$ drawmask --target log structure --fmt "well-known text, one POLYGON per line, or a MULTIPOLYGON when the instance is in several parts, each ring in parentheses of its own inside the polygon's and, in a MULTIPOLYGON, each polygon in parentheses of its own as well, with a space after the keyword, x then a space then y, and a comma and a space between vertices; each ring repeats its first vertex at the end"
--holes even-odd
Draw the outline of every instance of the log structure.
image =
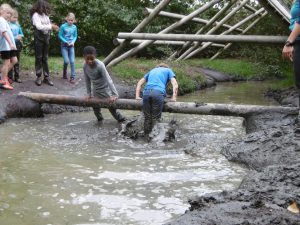
POLYGON ((284 36, 244 35, 249 31, 254 28, 257 23, 261 21, 263 17, 270 13, 281 20, 287 26, 290 16, 289 10, 286 4, 280 0, 258 0, 253 6, 253 1, 249 0, 223 0, 224 6, 220 7, 221 0, 214 0, 206 2, 193 12, 188 15, 182 15, 170 12, 163 11, 163 8, 169 4, 171 0, 162 0, 154 9, 146 8, 144 12, 145 18, 131 33, 124 33, 120 32, 115 42, 117 46, 104 60, 104 64, 109 67, 113 66, 125 59, 134 55, 151 44, 162 45, 177 46, 177 50, 169 56, 169 60, 185 60, 195 56, 210 46, 217 46, 221 43, 225 45, 215 53, 211 58, 211 60, 217 57, 235 43, 259 43, 264 44, 275 43, 280 44, 284 43, 287 37, 284 36), (143 29, 153 21, 157 17, 164 17, 178 21, 163 29, 156 34, 141 33, 143 29), (179 33, 175 30, 188 23, 196 23, 201 28, 194 34, 187 34, 184 32, 179 33), (209 19, 202 19, 201 14, 213 8, 219 8, 219 11, 209 19), (134 46, 126 52, 120 55, 122 49, 130 44, 138 46, 134 46), (230 21, 234 21, 234 17, 241 12, 240 18, 236 24, 230 24, 230 21), (227 34, 232 33, 232 35, 227 34))
MULTIPOLYGON (((215 115, 228 116, 247 117, 254 114, 271 113, 279 113, 295 115, 298 114, 298 107, 267 106, 251 105, 218 104, 208 103, 186 102, 167 102, 164 106, 163 111, 173 113, 193 114, 204 115, 215 115)), ((24 96, 40 103, 59 104, 65 105, 82 106, 88 107, 99 106, 103 108, 114 107, 114 108, 132 110, 142 110, 142 101, 133 99, 117 99, 115 103, 111 104, 107 101, 95 98, 87 99, 84 97, 79 97, 64 95, 46 94, 26 92, 20 92, 19 95, 24 96)))

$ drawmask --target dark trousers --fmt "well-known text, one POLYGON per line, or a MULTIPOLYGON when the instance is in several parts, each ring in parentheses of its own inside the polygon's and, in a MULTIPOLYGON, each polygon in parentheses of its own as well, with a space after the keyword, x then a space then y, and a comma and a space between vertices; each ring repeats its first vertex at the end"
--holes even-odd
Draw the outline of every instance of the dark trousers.
POLYGON ((46 34, 43 36, 40 31, 36 31, 34 40, 35 48, 35 65, 36 75, 37 77, 41 77, 42 75, 43 74, 45 78, 49 77, 48 59, 49 47, 49 41, 50 35, 46 34))
MULTIPOLYGON (((298 91, 299 95, 300 96, 300 41, 296 41, 294 47, 293 63, 294 67, 294 72, 295 84, 298 91)), ((300 106, 300 97, 299 98, 299 108, 300 106)))
MULTIPOLYGON (((113 108, 108 108, 108 109, 113 117, 119 122, 123 122, 125 119, 125 118, 117 109, 113 108)), ((102 121, 103 120, 103 116, 101 112, 101 108, 95 107, 93 107, 93 109, 94 113, 98 120, 98 121, 102 121)))
POLYGON ((20 55, 21 50, 19 49, 17 49, 17 56, 16 54, 18 61, 9 72, 8 75, 8 77, 12 80, 14 79, 15 80, 19 79, 20 75, 19 75, 20 55))
POLYGON ((148 89, 150 90, 144 90, 143 95, 143 111, 145 119, 144 122, 144 131, 145 135, 149 135, 150 131, 151 132, 156 121, 158 121, 161 117, 162 112, 164 103, 164 97, 165 97, 163 93, 157 90, 153 89, 148 89))

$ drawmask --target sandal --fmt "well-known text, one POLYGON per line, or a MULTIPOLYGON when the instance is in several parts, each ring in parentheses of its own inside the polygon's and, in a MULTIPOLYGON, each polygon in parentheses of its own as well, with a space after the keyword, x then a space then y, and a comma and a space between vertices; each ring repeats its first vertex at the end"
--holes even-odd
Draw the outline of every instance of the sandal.
POLYGON ((13 90, 14 88, 8 83, 5 84, 1 87, 7 90, 13 90))

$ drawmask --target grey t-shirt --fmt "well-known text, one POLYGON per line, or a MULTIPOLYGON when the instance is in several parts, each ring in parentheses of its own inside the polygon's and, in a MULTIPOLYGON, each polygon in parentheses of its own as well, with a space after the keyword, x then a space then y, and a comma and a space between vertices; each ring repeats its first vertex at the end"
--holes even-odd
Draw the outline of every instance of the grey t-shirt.
POLYGON ((101 98, 108 98, 112 96, 118 96, 118 93, 108 72, 105 67, 105 65, 99 60, 97 58, 95 64, 92 68, 89 64, 84 63, 83 69, 85 77, 87 92, 88 95, 92 95, 90 94, 93 93, 93 96, 101 98))

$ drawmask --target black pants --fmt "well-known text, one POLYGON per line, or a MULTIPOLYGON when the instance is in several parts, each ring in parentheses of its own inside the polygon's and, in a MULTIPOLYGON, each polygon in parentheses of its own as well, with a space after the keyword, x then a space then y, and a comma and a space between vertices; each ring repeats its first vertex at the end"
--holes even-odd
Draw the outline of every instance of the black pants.
MULTIPOLYGON (((118 109, 112 108, 108 108, 108 109, 113 117, 119 122, 123 122, 125 119, 125 117, 118 111, 116 110, 118 109)), ((96 117, 97 117, 98 121, 102 121, 103 120, 103 116, 101 112, 101 108, 99 108, 93 107, 93 110, 96 117)))
POLYGON ((14 79, 15 80, 19 79, 20 76, 19 75, 20 56, 21 48, 17 47, 17 56, 16 54, 18 61, 9 72, 8 75, 8 77, 12 80, 14 79))
MULTIPOLYGON (((300 41, 296 41, 294 47, 293 61, 294 71, 295 84, 298 91, 299 95, 300 96, 300 41)), ((299 108, 300 106, 300 97, 299 98, 299 108)))
POLYGON ((48 57, 49 49, 49 45, 50 33, 48 34, 43 34, 42 32, 35 29, 34 41, 35 47, 35 65, 36 75, 37 77, 41 77, 42 75, 43 74, 45 78, 49 77, 48 57))

